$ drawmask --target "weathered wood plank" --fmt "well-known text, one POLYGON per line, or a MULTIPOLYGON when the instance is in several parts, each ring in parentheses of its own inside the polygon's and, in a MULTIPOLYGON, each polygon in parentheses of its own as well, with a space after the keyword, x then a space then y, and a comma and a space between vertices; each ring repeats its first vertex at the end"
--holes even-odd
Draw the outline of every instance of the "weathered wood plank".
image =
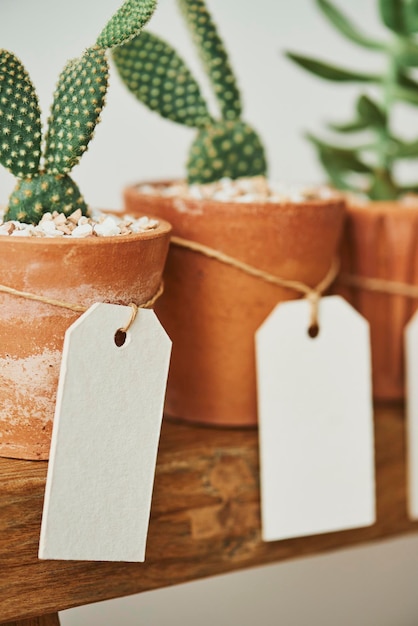
POLYGON ((47 615, 37 618, 32 618, 32 619, 16 621, 12 622, 8 622, 5 626, 60 626, 59 618, 57 613, 47 615))
POLYGON ((146 564, 38 561, 37 552, 46 469, 46 463, 0 459, 0 622, 26 619, 59 611, 70 607, 166 586, 239 569, 349 546, 418 530, 418 524, 408 521, 406 508, 405 435, 402 405, 379 406, 376 411, 377 497, 378 522, 373 527, 264 544, 260 538, 260 517, 258 479, 258 443, 256 430, 209 429, 165 422, 162 434, 152 508, 146 564))

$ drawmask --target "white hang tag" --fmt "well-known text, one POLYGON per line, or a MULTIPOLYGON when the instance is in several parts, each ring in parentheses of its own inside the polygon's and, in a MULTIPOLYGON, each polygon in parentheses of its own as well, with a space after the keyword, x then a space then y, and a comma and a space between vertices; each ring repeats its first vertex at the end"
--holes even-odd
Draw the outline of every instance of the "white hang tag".
POLYGON ((144 561, 154 476, 171 348, 171 342, 152 310, 139 309, 136 318, 126 334, 126 342, 119 348, 115 342, 115 332, 128 324, 132 311, 130 307, 100 303, 94 305, 66 331, 54 422, 40 539, 39 559, 122 561, 144 561))
POLYGON ((406 326, 404 338, 405 342, 405 365, 406 387, 406 411, 407 441, 408 503, 409 515, 411 519, 418 519, 418 314, 417 312, 406 326))
POLYGON ((319 305, 319 335, 312 339, 308 334, 310 303, 305 299, 279 304, 256 333, 256 340, 259 413, 261 484, 262 534, 265 542, 371 525, 375 519, 374 454, 369 325, 348 303, 338 296, 321 298, 319 305))

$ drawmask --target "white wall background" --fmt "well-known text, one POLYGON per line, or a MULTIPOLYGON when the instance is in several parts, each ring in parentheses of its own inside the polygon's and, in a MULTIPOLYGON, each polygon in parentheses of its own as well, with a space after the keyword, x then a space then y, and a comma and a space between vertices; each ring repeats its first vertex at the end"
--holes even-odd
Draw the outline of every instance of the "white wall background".
MULTIPOLYGON (((152 626, 231 625, 338 626, 412 626, 418 623, 418 602, 416 588, 418 573, 418 538, 413 536, 393 542, 282 564, 64 612, 61 619, 64 626, 133 624, 152 626)), ((336 87, 315 79, 294 67, 280 55, 283 49, 311 53, 355 67, 377 69, 382 61, 372 53, 368 54, 343 41, 316 12, 313 0, 210 0, 210 5, 225 37, 244 97, 246 119, 258 129, 267 146, 272 179, 317 182, 323 177, 311 148, 301 136, 304 129, 319 130, 322 120, 350 118, 356 88, 351 86, 336 87)), ((193 131, 170 123, 149 112, 124 90, 116 75, 112 73, 108 102, 95 138, 74 174, 88 202, 96 207, 115 208, 121 205, 120 192, 125 184, 138 180, 181 176, 193 131)), ((79 55, 83 48, 92 44, 105 22, 120 4, 119 0, 0 0, 0 46, 14 51, 26 65, 37 87, 45 117, 49 107, 56 78, 67 58, 79 55)), ((186 33, 175 8, 174 0, 161 0, 150 28, 176 45, 197 73, 201 76, 186 33)), ((375 0, 339 1, 363 27, 373 33, 384 34, 375 17, 375 0)), ((395 124, 406 134, 418 136, 418 112, 400 106, 395 124)), ((14 178, 0 170, 0 204, 5 204, 14 178)), ((416 167, 414 163, 404 174, 413 176, 416 167)))

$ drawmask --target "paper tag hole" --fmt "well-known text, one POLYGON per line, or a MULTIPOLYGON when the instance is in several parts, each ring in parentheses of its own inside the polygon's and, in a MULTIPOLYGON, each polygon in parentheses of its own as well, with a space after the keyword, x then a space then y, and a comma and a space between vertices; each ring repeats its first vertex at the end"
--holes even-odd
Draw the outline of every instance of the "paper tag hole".
POLYGON ((117 347, 121 347, 125 344, 127 337, 127 332, 122 329, 118 329, 115 334, 114 336, 114 340, 115 344, 117 347))
POLYGON ((318 324, 312 324, 308 329, 308 336, 311 338, 316 338, 319 334, 320 329, 318 324))

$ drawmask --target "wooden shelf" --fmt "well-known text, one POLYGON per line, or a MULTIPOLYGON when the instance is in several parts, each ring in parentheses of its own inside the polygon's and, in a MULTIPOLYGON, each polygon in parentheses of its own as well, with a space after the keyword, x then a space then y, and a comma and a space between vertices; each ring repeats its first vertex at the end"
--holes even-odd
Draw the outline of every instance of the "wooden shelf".
POLYGON ((376 407, 377 503, 378 523, 368 528, 271 543, 263 543, 260 538, 258 471, 258 443, 256 430, 223 430, 187 426, 165 421, 161 439, 148 542, 146 564, 38 561, 37 552, 47 463, 35 462, 0 459, 0 623, 53 613, 71 607, 167 586, 204 577, 391 537, 418 530, 418 524, 408 521, 406 509, 405 432, 402 405, 376 407))

